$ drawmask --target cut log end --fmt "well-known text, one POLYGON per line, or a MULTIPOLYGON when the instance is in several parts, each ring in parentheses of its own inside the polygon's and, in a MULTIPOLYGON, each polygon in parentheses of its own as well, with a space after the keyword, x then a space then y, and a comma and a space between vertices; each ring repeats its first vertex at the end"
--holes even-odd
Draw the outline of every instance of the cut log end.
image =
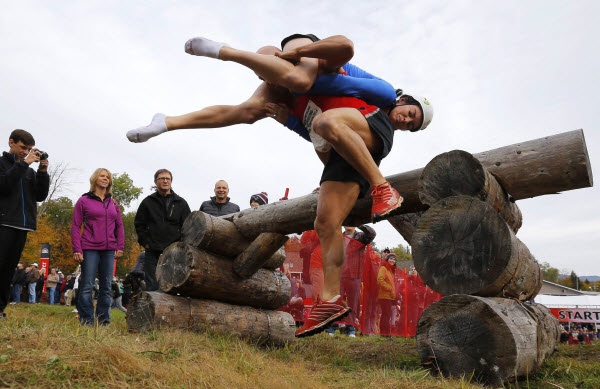
POLYGON ((430 306, 424 313, 419 322, 417 332, 417 344, 422 364, 446 375, 456 377, 465 376, 486 384, 498 385, 525 375, 534 373, 553 352, 558 340, 558 322, 545 307, 534 304, 522 304, 514 300, 497 298, 486 298, 463 295, 453 295, 444 298, 430 306))
POLYGON ((206 218, 204 213, 199 211, 193 211, 186 219, 182 227, 182 243, 189 244, 194 246, 198 246, 202 245, 203 240, 208 230, 207 223, 209 219, 206 218))
POLYGON ((173 289, 181 285, 187 280, 194 265, 194 255, 192 251, 188 249, 189 246, 183 242, 176 242, 166 248, 160 258, 157 268, 157 278, 159 282, 161 290, 168 293, 173 289))
POLYGON ((128 307, 128 311, 126 316, 126 320, 128 331, 133 333, 144 332, 152 330, 154 325, 155 306, 150 294, 142 291, 132 297, 131 301, 128 307))
POLYGON ((459 150, 454 150, 437 156, 424 168, 418 186, 420 199, 423 204, 432 205, 443 198, 459 195, 465 195, 477 197, 484 200, 487 195, 484 190, 486 182, 486 177, 484 169, 480 162, 469 153, 459 150))
POLYGON ((414 251, 415 267, 426 284, 441 294, 447 295, 456 293, 467 294, 474 294, 494 283, 499 274, 505 270, 510 262, 512 242, 509 228, 496 212, 479 200, 464 195, 441 200, 420 218, 412 238, 414 251))

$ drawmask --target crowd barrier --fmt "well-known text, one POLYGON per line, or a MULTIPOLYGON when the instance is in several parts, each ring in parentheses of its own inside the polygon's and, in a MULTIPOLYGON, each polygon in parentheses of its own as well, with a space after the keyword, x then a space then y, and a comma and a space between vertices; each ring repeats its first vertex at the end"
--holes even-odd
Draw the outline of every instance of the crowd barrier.
MULTIPOLYGON (((395 267, 383 260, 371 245, 365 245, 355 240, 344 236, 345 256, 341 282, 341 294, 346 302, 352 309, 351 314, 342 320, 340 324, 353 325, 364 334, 411 337, 416 335, 417 324, 423 310, 443 296, 429 289, 417 275, 410 274, 400 260, 395 267)), ((321 298, 323 287, 323 274, 321 258, 321 247, 315 231, 307 231, 301 237, 293 237, 286 244, 286 258, 284 268, 292 284, 292 293, 288 305, 280 309, 291 313, 296 321, 301 322, 307 317, 314 301, 321 298)))

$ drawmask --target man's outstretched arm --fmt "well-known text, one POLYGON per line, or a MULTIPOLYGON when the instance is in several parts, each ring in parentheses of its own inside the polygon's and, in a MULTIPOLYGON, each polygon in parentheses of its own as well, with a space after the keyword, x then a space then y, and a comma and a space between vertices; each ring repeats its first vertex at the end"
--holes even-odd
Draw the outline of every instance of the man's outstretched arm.
POLYGON ((354 49, 353 42, 344 36, 340 35, 336 35, 302 46, 287 51, 275 53, 276 56, 294 62, 303 57, 320 59, 319 68, 321 73, 327 73, 334 72, 349 61, 354 56, 354 49))

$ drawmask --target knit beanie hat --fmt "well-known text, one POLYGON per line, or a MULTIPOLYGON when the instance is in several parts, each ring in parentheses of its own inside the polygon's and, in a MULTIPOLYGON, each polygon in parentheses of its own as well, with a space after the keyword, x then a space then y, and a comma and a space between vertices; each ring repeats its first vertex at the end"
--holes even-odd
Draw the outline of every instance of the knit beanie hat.
POLYGON ((262 192, 251 196, 250 201, 250 203, 255 202, 256 202, 261 205, 269 204, 268 203, 268 195, 266 192, 262 192))

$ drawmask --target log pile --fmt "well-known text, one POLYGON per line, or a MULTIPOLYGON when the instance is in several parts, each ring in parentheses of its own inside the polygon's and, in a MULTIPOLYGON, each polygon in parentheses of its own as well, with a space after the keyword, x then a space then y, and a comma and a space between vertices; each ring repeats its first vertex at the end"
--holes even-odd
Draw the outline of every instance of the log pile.
POLYGON ((591 172, 582 134, 575 132, 549 138, 567 143, 566 149, 574 154, 564 153, 558 162, 544 158, 553 152, 546 147, 531 147, 535 141, 508 147, 503 150, 517 149, 513 159, 490 164, 490 160, 498 160, 499 151, 474 155, 458 150, 438 155, 422 171, 417 184, 418 196, 421 203, 429 207, 426 211, 397 216, 389 221, 412 245, 415 267, 425 284, 437 292, 447 296, 427 308, 420 319, 417 330, 417 345, 422 365, 446 375, 471 377, 484 384, 499 385, 536 372, 547 357, 552 354, 559 340, 559 323, 546 307, 528 302, 536 296, 543 284, 540 266, 526 246, 516 235, 522 224, 522 215, 514 200, 575 188, 571 184, 580 179, 592 186, 591 172), (579 172, 578 179, 570 181, 571 172, 579 172), (505 172, 498 171, 504 163, 505 172))
MULTIPOLYGON (((514 201, 538 196, 592 186, 591 169, 582 130, 577 130, 472 155, 462 151, 453 151, 440 155, 424 168, 385 177, 404 198, 400 214, 388 220, 413 247, 415 266, 426 284, 434 290, 449 296, 430 307, 419 326, 418 341, 422 361, 447 374, 462 374, 470 369, 482 380, 509 380, 534 371, 552 351, 541 343, 553 344, 557 324, 542 307, 526 303, 538 293, 541 285, 540 266, 527 248, 515 235, 522 225, 522 215, 514 201), (472 365, 457 359, 459 349, 473 334, 485 336, 488 342, 513 342, 512 348, 494 347, 494 354, 484 354, 484 348, 471 347, 464 351, 472 365), (450 316, 448 311, 461 320, 441 320, 450 316), (490 370, 503 372, 495 375, 490 370)), ((137 295, 127 321, 131 331, 170 326, 197 330, 207 327, 270 343, 280 344, 293 339, 294 330, 292 317, 272 311, 288 302, 290 292, 289 280, 273 270, 280 266, 285 258, 277 251, 286 240, 285 235, 313 229, 319 194, 313 193, 299 198, 272 203, 218 218, 194 211, 184 223, 181 242, 169 246, 160 258, 157 276, 163 293, 141 293, 137 295)), ((371 197, 358 200, 343 225, 356 226, 370 222, 371 197)))
POLYGON ((169 327, 200 331, 210 330, 239 336, 260 343, 281 345, 294 340, 295 322, 290 314, 274 310, 287 304, 291 294, 291 284, 287 277, 275 269, 283 264, 285 257, 278 251, 288 239, 285 235, 270 233, 259 234, 255 239, 248 239, 241 235, 232 222, 200 212, 193 212, 184 223, 181 242, 174 243, 165 249, 159 260, 156 275, 162 292, 139 292, 134 297, 127 316, 128 329, 133 332, 146 331, 154 328, 169 327))

